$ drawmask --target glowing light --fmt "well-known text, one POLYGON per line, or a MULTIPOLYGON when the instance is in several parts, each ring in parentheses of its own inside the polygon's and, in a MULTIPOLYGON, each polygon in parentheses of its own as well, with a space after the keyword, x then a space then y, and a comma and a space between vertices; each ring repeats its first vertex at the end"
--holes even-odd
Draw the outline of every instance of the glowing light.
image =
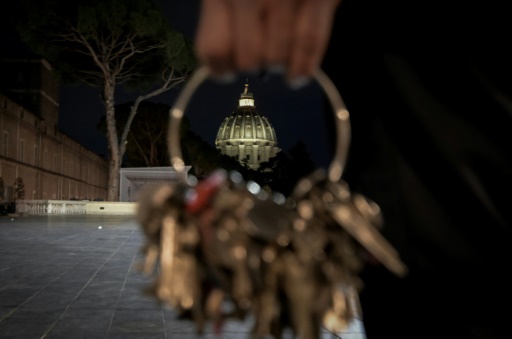
POLYGON ((274 192, 273 196, 273 200, 276 204, 281 205, 285 203, 286 202, 286 198, 283 194, 276 192, 274 192))
POLYGON ((198 181, 197 177, 193 175, 189 175, 187 178, 187 181, 188 185, 189 185, 193 187, 197 185, 198 181))
POLYGON ((239 106, 254 106, 254 99, 244 98, 239 100, 239 106))
POLYGON ((182 118, 182 117, 184 113, 182 109, 175 108, 172 112, 172 117, 177 118, 182 118))
POLYGON ((253 181, 249 181, 247 184, 247 188, 250 192, 254 194, 258 194, 259 193, 261 189, 260 185, 253 181))
POLYGON ((237 184, 241 183, 243 181, 243 177, 240 172, 235 171, 231 171, 233 172, 230 172, 229 176, 232 182, 236 183, 237 184))

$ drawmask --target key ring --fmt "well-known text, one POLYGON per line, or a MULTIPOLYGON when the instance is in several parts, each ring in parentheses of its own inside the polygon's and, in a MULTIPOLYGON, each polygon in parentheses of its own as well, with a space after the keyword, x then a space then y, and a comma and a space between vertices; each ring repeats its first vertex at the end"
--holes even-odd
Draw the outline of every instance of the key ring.
MULTIPOLYGON (((231 316, 244 317, 250 311, 257 321, 252 331, 257 335, 280 337, 284 328, 289 327, 308 338, 319 338, 317 331, 321 320, 324 327, 334 332, 345 328, 358 312, 352 298, 360 287, 358 274, 363 265, 362 248, 397 275, 402 276, 408 271, 395 250, 377 230, 381 216, 379 207, 370 200, 359 194, 351 194, 347 184, 341 178, 346 163, 350 139, 349 114, 338 91, 326 74, 319 70, 313 75, 327 97, 333 111, 337 136, 335 154, 327 172, 317 171, 299 181, 287 204, 280 204, 269 195, 260 195, 249 189, 242 178, 218 175, 219 171, 193 186, 182 182, 169 183, 147 191, 149 199, 141 199, 139 219, 150 241, 144 271, 150 272, 160 263, 160 270, 152 292, 156 297, 192 317, 196 322, 198 333, 202 333, 205 320, 223 319, 231 316), (230 298, 234 306, 234 311, 226 313, 221 306, 224 298, 230 298), (281 321, 280 328, 271 325, 281 321), (284 320, 284 313, 292 314, 284 320)), ((172 165, 178 173, 186 171, 181 151, 179 133, 180 123, 188 103, 198 88, 210 75, 206 67, 199 67, 186 84, 170 111, 168 134, 168 149, 172 165)))
MULTIPOLYGON (((336 146, 334 156, 327 173, 328 179, 332 182, 336 182, 340 180, 344 170, 350 144, 351 132, 349 113, 339 92, 331 80, 323 71, 319 69, 314 73, 313 78, 320 86, 327 97, 333 111, 335 122, 337 137, 336 146)), ((184 171, 185 166, 181 150, 179 136, 179 131, 180 123, 186 108, 190 100, 200 85, 209 77, 210 71, 204 66, 200 66, 195 72, 182 90, 170 111, 169 127, 168 131, 168 149, 172 165, 176 171, 180 172, 184 171)))

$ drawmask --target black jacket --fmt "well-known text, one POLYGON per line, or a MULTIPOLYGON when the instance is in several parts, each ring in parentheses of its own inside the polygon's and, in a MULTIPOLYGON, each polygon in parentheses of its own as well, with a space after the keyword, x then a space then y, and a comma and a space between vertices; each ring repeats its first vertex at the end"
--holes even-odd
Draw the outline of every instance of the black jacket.
POLYGON ((368 338, 501 338, 508 327, 508 308, 511 303, 510 260, 512 256, 512 59, 507 47, 512 27, 504 4, 496 1, 467 2, 449 1, 400 1, 344 0, 340 6, 323 68, 337 85, 351 115, 352 140, 345 178, 353 190, 361 192, 380 204, 385 220, 382 232, 398 251, 411 271, 407 278, 396 278, 381 267, 368 264, 362 275, 364 286, 361 296, 364 322, 368 338))

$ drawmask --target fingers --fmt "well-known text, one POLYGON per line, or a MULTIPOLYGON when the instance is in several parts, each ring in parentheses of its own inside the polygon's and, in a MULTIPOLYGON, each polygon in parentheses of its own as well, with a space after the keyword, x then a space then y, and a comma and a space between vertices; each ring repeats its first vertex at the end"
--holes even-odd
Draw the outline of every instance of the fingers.
POLYGON ((233 50, 234 54, 234 60, 237 70, 246 71, 255 71, 262 67, 263 43, 263 0, 232 0, 233 12, 233 20, 234 46, 233 50))
POLYGON ((298 82, 311 76, 319 66, 323 58, 330 36, 335 12, 340 0, 203 0, 196 40, 196 49, 199 59, 210 68, 211 72, 218 75, 240 71, 256 71, 260 69, 285 69, 289 81, 298 82))
POLYGON ((202 63, 208 66, 213 75, 224 76, 235 71, 251 71, 260 68, 262 63, 263 39, 262 0, 203 0, 199 20, 199 24, 196 35, 196 52, 199 59, 202 63))
POLYGON ((265 34, 263 55, 264 53, 264 62, 267 68, 276 69, 285 69, 289 59, 291 51, 290 51, 293 27, 295 19, 295 12, 300 1, 294 0, 268 0, 265 2, 264 25, 264 34, 265 34))
POLYGON ((233 36, 231 7, 228 0, 205 0, 202 3, 199 19, 199 24, 195 39, 197 56, 202 63, 208 66, 212 74, 219 76, 233 71, 233 49, 234 43, 233 36))
POLYGON ((297 10, 294 26, 293 37, 290 56, 287 69, 287 76, 290 81, 299 81, 303 78, 311 76, 321 64, 330 36, 335 13, 339 0, 303 0, 300 7, 297 10))

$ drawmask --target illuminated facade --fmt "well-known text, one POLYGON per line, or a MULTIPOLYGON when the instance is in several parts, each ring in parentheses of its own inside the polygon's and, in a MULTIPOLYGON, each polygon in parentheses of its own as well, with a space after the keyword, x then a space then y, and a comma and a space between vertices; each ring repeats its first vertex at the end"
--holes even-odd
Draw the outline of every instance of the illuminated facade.
POLYGON ((59 98, 59 85, 50 64, 43 59, 36 57, 24 58, 0 59, 0 72, 2 76, 0 83, 0 180, 0 202, 10 202, 18 199, 41 200, 107 200, 108 162, 101 157, 60 132, 58 128, 59 98), (15 182, 22 183, 22 192, 16 187, 15 182))
POLYGON ((280 150, 277 146, 277 140, 275 131, 266 116, 261 116, 256 110, 253 94, 248 91, 248 84, 245 84, 244 92, 240 96, 238 108, 229 116, 223 121, 218 131, 215 143, 216 147, 221 153, 235 158, 242 164, 252 169, 258 169, 261 163, 267 161, 276 155, 280 150))

